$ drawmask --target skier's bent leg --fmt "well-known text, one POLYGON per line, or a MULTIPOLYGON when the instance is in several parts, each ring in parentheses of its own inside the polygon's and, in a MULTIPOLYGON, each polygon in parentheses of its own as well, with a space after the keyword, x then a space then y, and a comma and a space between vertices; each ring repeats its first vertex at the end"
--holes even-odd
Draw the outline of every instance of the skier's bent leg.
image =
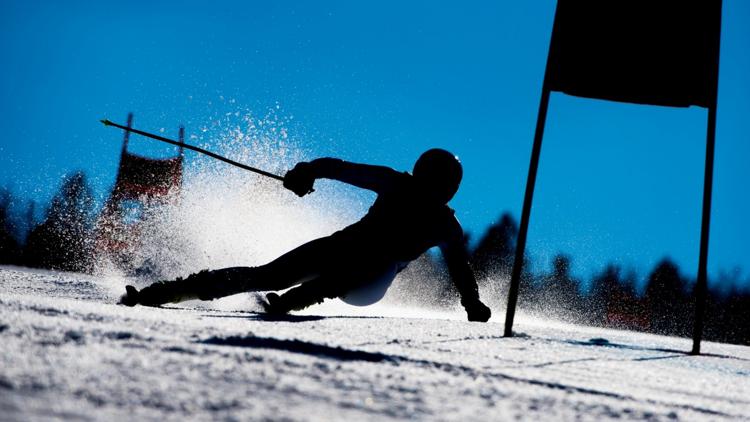
POLYGON ((399 269, 399 263, 382 262, 374 264, 370 263, 354 263, 350 261, 334 271, 329 271, 316 278, 291 289, 280 296, 274 293, 267 294, 266 312, 274 314, 285 314, 291 311, 297 311, 322 302, 328 298, 341 298, 347 303, 363 306, 371 304, 383 297, 399 269), (350 297, 353 293, 356 297, 350 297))
POLYGON ((286 314, 292 311, 296 311, 304 309, 312 305, 321 303, 327 298, 335 298, 341 296, 342 292, 338 287, 337 283, 332 283, 332 280, 325 277, 321 277, 314 280, 308 281, 298 286, 291 289, 280 296, 272 292, 266 296, 268 301, 266 306, 266 311, 271 314, 286 314))

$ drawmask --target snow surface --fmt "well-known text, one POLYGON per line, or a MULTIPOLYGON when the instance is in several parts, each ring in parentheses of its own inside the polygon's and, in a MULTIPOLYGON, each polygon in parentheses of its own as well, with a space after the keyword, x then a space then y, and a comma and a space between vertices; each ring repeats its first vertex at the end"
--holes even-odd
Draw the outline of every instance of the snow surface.
POLYGON ((95 420, 172 419, 221 420, 378 420, 403 419, 456 420, 605 420, 609 419, 690 420, 750 419, 750 347, 704 343, 705 356, 689 356, 690 340, 570 325, 518 316, 516 338, 502 338, 502 312, 487 324, 465 322, 461 313, 445 314, 381 305, 365 308, 348 307, 336 302, 312 308, 305 314, 274 320, 253 312, 253 296, 241 295, 208 304, 193 302, 169 308, 123 307, 114 304, 126 280, 0 267, 0 419, 25 421, 54 419, 95 420))

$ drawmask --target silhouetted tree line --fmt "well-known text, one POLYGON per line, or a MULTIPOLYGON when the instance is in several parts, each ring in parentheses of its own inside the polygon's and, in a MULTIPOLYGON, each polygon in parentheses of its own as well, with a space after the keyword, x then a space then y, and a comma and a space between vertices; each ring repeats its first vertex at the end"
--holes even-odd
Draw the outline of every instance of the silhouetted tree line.
POLYGON ((35 203, 29 202, 24 215, 20 216, 12 211, 14 199, 9 189, 0 189, 0 264, 69 271, 90 272, 93 267, 93 227, 95 206, 92 191, 83 172, 76 172, 64 178, 61 188, 52 199, 41 221, 35 220, 35 203))
MULTIPOLYGON (((573 322, 688 337, 692 335, 694 304, 693 288, 695 281, 685 276, 674 261, 666 258, 657 263, 640 287, 636 271, 627 271, 615 264, 608 264, 586 284, 570 274, 571 258, 565 255, 559 255, 554 258, 550 272, 532 275, 525 270, 521 278, 519 305, 527 310, 573 322)), ((750 279, 742 280, 740 270, 729 273, 721 273, 715 283, 709 283, 709 299, 705 335, 705 339, 750 345, 750 279)), ((491 296, 505 300, 513 262, 518 227, 514 219, 506 212, 496 223, 489 227, 473 250, 469 250, 473 266, 480 279, 484 291, 499 292, 500 296, 491 296)), ((529 268, 528 261, 523 267, 529 268)))

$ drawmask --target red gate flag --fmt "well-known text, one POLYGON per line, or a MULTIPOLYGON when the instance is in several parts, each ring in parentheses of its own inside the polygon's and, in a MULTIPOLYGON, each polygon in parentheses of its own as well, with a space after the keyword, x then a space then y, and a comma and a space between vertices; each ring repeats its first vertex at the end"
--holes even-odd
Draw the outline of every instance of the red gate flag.
POLYGON ((686 107, 692 105, 707 107, 715 104, 721 5, 721 0, 558 0, 547 69, 548 89, 577 96, 633 103, 686 107))

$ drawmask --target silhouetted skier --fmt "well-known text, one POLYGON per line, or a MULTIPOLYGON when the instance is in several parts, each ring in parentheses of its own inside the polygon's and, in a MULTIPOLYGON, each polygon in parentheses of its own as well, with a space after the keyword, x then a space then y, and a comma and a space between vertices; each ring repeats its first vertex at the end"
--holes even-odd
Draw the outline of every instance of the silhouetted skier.
POLYGON ((421 155, 414 166, 413 175, 386 167, 351 163, 331 158, 323 158, 298 164, 284 176, 284 186, 301 196, 311 193, 315 179, 323 178, 336 180, 376 192, 378 197, 366 215, 359 221, 329 236, 311 241, 285 254, 268 264, 257 267, 236 267, 210 271, 205 270, 182 279, 155 283, 139 291, 129 285, 121 303, 132 306, 136 304, 153 305, 195 299, 210 300, 247 291, 276 291, 299 285, 280 296, 269 292, 265 306, 268 312, 281 314, 304 308, 328 298, 340 298, 352 304, 370 304, 382 298, 396 274, 431 247, 439 245, 470 321, 487 321, 492 313, 480 300, 474 275, 468 263, 463 230, 447 203, 457 191, 462 177, 462 167, 456 156, 442 149, 431 149, 421 155))

